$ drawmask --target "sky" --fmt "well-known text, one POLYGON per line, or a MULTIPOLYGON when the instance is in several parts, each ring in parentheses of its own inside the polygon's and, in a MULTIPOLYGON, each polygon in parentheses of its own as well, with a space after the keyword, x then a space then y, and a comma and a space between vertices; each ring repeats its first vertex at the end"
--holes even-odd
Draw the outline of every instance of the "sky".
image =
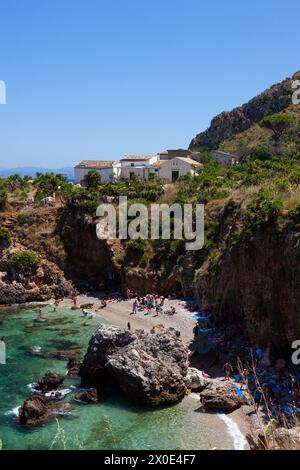
POLYGON ((238 106, 265 89, 299 70, 300 0, 252 0, 248 2, 235 0, 0 0, 0 80, 5 81, 7 92, 6 105, 0 105, 0 168, 24 166, 40 166, 52 168, 72 166, 82 159, 116 160, 127 154, 155 153, 168 148, 186 148, 194 136, 208 127, 212 118, 221 112, 238 106))

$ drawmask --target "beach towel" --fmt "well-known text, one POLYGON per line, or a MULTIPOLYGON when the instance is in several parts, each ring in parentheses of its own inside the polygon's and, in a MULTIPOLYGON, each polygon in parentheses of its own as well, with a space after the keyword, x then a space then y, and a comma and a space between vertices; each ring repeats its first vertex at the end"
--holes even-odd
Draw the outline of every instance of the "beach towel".
POLYGON ((241 388, 235 387, 235 391, 236 393, 239 397, 243 398, 245 397, 244 393, 239 389, 241 388))

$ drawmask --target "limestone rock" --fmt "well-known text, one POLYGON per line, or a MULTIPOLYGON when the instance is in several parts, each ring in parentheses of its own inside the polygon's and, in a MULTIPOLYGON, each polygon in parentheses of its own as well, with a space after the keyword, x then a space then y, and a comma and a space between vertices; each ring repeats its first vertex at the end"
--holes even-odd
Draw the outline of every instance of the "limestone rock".
POLYGON ((59 373, 48 371, 43 377, 43 378, 37 381, 35 385, 35 389, 43 392, 43 393, 61 388, 62 385, 64 380, 64 375, 59 373))
POLYGON ((62 403, 50 402, 46 400, 43 396, 38 395, 34 395, 27 399, 22 406, 19 411, 19 420, 20 424, 29 426, 41 424, 55 417, 71 412, 74 408, 68 403, 62 403))
POLYGON ((161 327, 148 334, 142 330, 138 330, 134 333, 119 328, 100 326, 91 339, 80 369, 80 374, 83 384, 89 384, 98 388, 102 386, 106 379, 105 374, 110 376, 130 401, 155 406, 175 402, 183 398, 187 390, 185 381, 188 369, 188 351, 178 336, 178 332, 172 328, 165 329, 161 327))
POLYGON ((219 411, 229 413, 239 408, 244 404, 246 404, 246 398, 240 396, 237 392, 235 383, 228 381, 224 381, 217 379, 211 381, 207 387, 200 393, 200 398, 202 405, 206 411, 219 411))

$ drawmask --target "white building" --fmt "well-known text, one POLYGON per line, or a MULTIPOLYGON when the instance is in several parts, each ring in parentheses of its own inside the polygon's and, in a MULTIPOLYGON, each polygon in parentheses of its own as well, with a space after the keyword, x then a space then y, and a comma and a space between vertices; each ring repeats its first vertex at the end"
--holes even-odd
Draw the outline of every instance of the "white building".
POLYGON ((103 182, 108 182, 114 174, 114 170, 113 163, 115 163, 111 161, 89 160, 83 160, 77 164, 74 168, 74 173, 75 181, 81 183, 89 171, 94 170, 98 172, 101 176, 103 182))
POLYGON ((132 155, 126 156, 117 163, 116 166, 118 169, 119 176, 123 178, 130 178, 134 176, 138 177, 144 180, 148 180, 150 175, 153 174, 158 176, 159 170, 158 165, 159 159, 159 155, 158 154, 154 155, 132 155))
POLYGON ((175 181, 180 177, 186 174, 193 175, 204 166, 189 157, 193 154, 188 150, 178 149, 180 150, 169 150, 153 155, 130 155, 126 156, 119 161, 106 161, 84 160, 77 164, 74 169, 75 177, 76 182, 82 182, 85 176, 92 170, 96 170, 101 176, 103 182, 107 182, 112 178, 131 178, 135 176, 143 180, 148 180, 152 175, 170 182, 175 181))
POLYGON ((238 163, 239 162, 239 158, 235 155, 217 150, 212 150, 211 153, 212 157, 213 157, 218 160, 219 163, 227 167, 231 167, 233 165, 238 163))
POLYGON ((202 164, 190 158, 184 157, 176 157, 171 159, 160 162, 159 177, 167 181, 172 182, 176 181, 178 178, 187 174, 194 176, 203 166, 202 164))
POLYGON ((192 157, 192 153, 190 150, 184 149, 177 149, 175 150, 169 150, 163 151, 159 153, 159 157, 160 161, 169 160, 177 157, 190 158, 192 157))

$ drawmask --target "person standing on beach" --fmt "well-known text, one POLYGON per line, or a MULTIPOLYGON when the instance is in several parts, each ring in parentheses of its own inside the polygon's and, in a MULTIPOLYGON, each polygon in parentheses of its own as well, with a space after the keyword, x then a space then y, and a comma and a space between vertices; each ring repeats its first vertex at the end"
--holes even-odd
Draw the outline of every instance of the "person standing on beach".
POLYGON ((137 314, 138 302, 136 298, 133 303, 132 310, 132 314, 137 314))
POLYGON ((128 331, 131 331, 131 325, 129 321, 127 324, 127 327, 128 331))
POLYGON ((77 295, 75 290, 74 288, 72 295, 73 307, 76 308, 77 306, 77 295))
POLYGON ((230 362, 229 362, 225 363, 225 364, 223 368, 225 373, 225 380, 228 381, 229 381, 231 373, 233 372, 233 368, 230 362))

